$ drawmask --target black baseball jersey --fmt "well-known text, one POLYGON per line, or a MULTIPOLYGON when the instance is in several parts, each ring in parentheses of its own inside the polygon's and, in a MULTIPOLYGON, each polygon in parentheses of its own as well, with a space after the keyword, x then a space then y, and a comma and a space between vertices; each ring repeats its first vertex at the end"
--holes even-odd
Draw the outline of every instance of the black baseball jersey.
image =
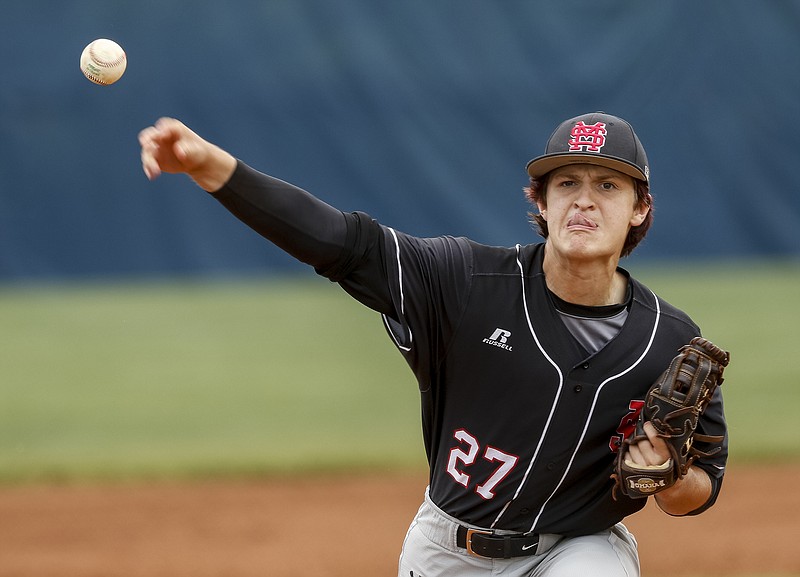
MULTIPOLYGON (((618 333, 595 353, 588 352, 565 325, 547 288, 542 267, 544 243, 505 248, 485 246, 463 238, 445 237, 422 239, 385 227, 362 213, 344 214, 320 202, 313 215, 322 239, 304 240, 296 251, 289 234, 280 234, 279 244, 340 285, 358 300, 382 314, 387 332, 416 375, 421 395, 423 435, 430 467, 430 497, 442 510, 466 523, 488 528, 573 535, 590 534, 607 528, 644 506, 646 499, 612 498, 611 466, 624 437, 631 434, 647 391, 683 345, 701 332, 691 319, 628 275, 630 297, 626 317, 618 333), (327 257, 314 258, 316 242, 327 257)), ((273 241, 277 224, 292 220, 291 209, 270 218, 271 230, 263 230, 264 212, 281 212, 270 203, 253 199, 253 195, 267 195, 279 184, 284 207, 290 186, 240 166, 231 183, 216 196, 243 221, 273 241)), ((695 514, 711 506, 719 492, 727 456, 727 434, 719 388, 699 424, 701 433, 726 436, 721 451, 696 463, 712 477, 713 495, 695 514)), ((310 196, 297 188, 305 204, 310 196)), ((294 222, 290 231, 303 227, 294 222)))

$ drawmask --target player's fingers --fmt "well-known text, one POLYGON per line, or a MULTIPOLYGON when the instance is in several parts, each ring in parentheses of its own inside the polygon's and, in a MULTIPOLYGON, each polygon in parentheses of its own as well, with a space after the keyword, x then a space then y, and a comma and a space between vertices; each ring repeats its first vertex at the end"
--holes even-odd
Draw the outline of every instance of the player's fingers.
MULTIPOLYGON (((635 443, 629 445, 626 460, 630 461, 640 466, 658 466, 666 463, 670 456, 669 452, 663 440, 655 435, 651 441, 648 434, 648 438, 644 438, 635 443)), ((647 430, 647 425, 644 430, 647 430)))
POLYGON ((640 450, 637 445, 633 444, 628 447, 628 451, 625 459, 634 463, 642 465, 647 465, 644 461, 640 450))
POLYGON ((138 138, 141 145, 144 146, 151 144, 164 142, 171 139, 175 139, 179 137, 179 126, 183 126, 178 122, 173 119, 161 118, 152 125, 147 127, 139 132, 138 138))
POLYGON ((173 118, 163 117, 156 121, 154 127, 160 140, 165 143, 170 142, 180 143, 182 148, 187 154, 193 151, 193 144, 200 140, 200 137, 179 120, 173 118))
POLYGON ((153 126, 143 130, 139 134, 139 141, 141 148, 141 160, 143 170, 148 179, 152 180, 160 175, 161 170, 156 157, 156 153, 158 149, 158 145, 155 139, 156 130, 153 126))
POLYGON ((649 420, 643 424, 643 429, 648 439, 653 446, 657 449, 666 449, 667 445, 665 440, 659 436, 656 429, 653 424, 649 420))
POLYGON ((143 169, 147 177, 152 180, 157 177, 163 172, 186 172, 202 160, 201 150, 197 142, 199 138, 181 122, 175 119, 165 117, 157 120, 154 125, 144 129, 139 134, 139 140, 141 147, 141 156, 143 169))
POLYGON ((640 466, 650 466, 659 465, 666 461, 660 457, 654 450, 649 441, 643 440, 636 444, 630 444, 627 459, 640 466))
MULTIPOLYGON (((207 186, 217 190, 227 179, 204 178, 199 180, 197 175, 202 173, 219 149, 195 133, 178 120, 170 118, 160 118, 153 126, 140 131, 139 138, 142 147, 141 154, 143 169, 148 178, 152 180, 162 173, 185 173, 202 186, 207 186)), ((231 155, 218 154, 224 158, 222 164, 226 166, 230 165, 231 155)), ((229 172, 232 173, 235 163, 235 158, 229 172)))
POLYGON ((665 440, 659 436, 655 428, 650 421, 644 423, 643 429, 648 439, 646 452, 649 459, 656 465, 665 462, 669 459, 670 455, 669 449, 665 440))
POLYGON ((182 122, 174 118, 168 117, 160 117, 154 124, 154 128, 158 130, 162 134, 170 134, 176 136, 181 132, 188 129, 182 122))
POLYGON ((639 462, 649 466, 662 464, 665 460, 661 458, 650 443, 645 441, 637 445, 641 455, 639 462))
POLYGON ((157 156, 164 143, 173 137, 170 133, 167 126, 163 124, 159 125, 160 121, 144 129, 139 132, 138 138, 141 148, 141 154, 143 166, 148 177, 156 176, 160 172, 160 168, 157 156))
POLYGON ((146 177, 150 180, 154 180, 160 176, 161 172, 160 168, 157 162, 156 163, 152 157, 146 157, 143 152, 142 157, 142 167, 146 177))

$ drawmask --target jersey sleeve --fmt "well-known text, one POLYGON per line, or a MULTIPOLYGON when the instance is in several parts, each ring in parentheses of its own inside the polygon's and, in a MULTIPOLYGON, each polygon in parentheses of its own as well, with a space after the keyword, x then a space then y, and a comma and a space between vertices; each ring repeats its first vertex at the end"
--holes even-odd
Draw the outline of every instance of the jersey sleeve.
POLYGON ((395 345, 405 356, 415 373, 423 391, 436 381, 435 373, 438 369, 465 309, 471 287, 473 256, 471 244, 464 238, 444 237, 421 239, 386 228, 386 260, 387 282, 394 307, 394 315, 384 315, 385 326, 395 345))
POLYGON ((386 330, 416 375, 422 390, 426 390, 434 380, 434 374, 446 350, 451 337, 465 308, 471 285, 473 258, 472 244, 466 239, 450 237, 421 238, 406 234, 380 224, 363 213, 348 215, 348 246, 336 266, 321 273, 338 283, 353 297, 382 314, 386 330))
POLYGON ((708 474, 712 484, 712 491, 708 500, 699 508, 688 513, 688 516, 698 515, 713 506, 720 492, 725 471, 728 454, 728 435, 723 406, 722 386, 715 391, 711 401, 698 422, 697 432, 701 434, 723 436, 723 442, 719 445, 696 443, 698 449, 712 453, 707 457, 702 457, 693 463, 708 474))
MULTIPOLYGON (((718 436, 723 438, 722 443, 702 443, 695 441, 696 448, 709 454, 698 458, 693 464, 708 474, 712 485, 712 490, 708 500, 698 508, 684 515, 691 516, 697 515, 711 508, 715 503, 721 490, 729 452, 727 425, 724 413, 723 393, 725 386, 716 388, 711 400, 698 421, 697 432, 709 436, 718 436)), ((688 343, 694 336, 701 336, 700 327, 683 311, 660 298, 660 305, 664 313, 665 319, 670 319, 669 325, 675 327, 676 334, 675 338, 680 343, 688 343)), ((671 350, 670 355, 675 353, 671 350)))
POLYGON ((240 161, 229 182, 221 189, 212 195, 236 217, 256 232, 299 260, 320 270, 331 267, 339 258, 347 242, 347 226, 345 214, 300 188, 271 176, 258 172, 240 161))

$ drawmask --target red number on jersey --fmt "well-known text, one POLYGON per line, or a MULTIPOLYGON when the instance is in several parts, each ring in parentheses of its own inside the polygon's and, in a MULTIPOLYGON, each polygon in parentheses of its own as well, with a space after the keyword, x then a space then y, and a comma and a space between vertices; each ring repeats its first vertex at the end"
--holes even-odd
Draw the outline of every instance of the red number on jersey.
POLYGON ((629 404, 629 412, 622 418, 616 431, 618 435, 612 436, 609 445, 612 452, 617 453, 621 447, 625 439, 632 435, 635 429, 639 416, 644 405, 644 400, 632 400, 629 404))

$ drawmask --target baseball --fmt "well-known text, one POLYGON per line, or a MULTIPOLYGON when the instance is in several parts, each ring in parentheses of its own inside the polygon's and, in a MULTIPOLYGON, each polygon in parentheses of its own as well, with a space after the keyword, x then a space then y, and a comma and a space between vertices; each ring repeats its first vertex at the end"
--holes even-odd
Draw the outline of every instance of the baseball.
POLYGON ((83 73, 93 83, 101 85, 109 85, 119 80, 125 71, 127 63, 126 55, 123 49, 114 41, 107 39, 97 39, 86 46, 80 57, 80 66, 83 73))

